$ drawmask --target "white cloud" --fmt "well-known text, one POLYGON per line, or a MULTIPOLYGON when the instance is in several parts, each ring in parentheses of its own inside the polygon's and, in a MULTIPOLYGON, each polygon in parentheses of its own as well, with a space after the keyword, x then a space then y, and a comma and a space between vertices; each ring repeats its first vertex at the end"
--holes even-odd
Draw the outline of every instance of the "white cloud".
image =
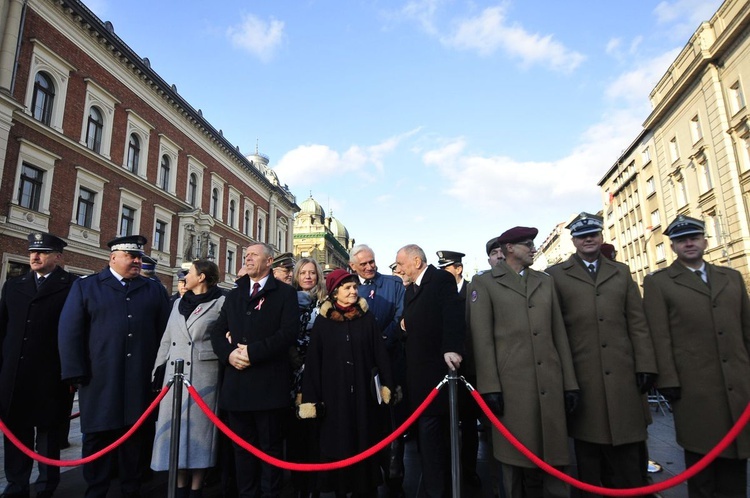
POLYGON ((647 105, 649 94, 664 74, 679 53, 680 49, 676 48, 658 56, 644 61, 639 61, 639 65, 633 69, 620 75, 617 79, 610 83, 605 91, 605 96, 610 99, 623 99, 634 104, 647 105))
POLYGON ((453 48, 475 51, 482 56, 489 56, 500 50, 512 57, 520 59, 524 66, 541 65, 557 71, 570 72, 577 68, 585 59, 585 55, 569 49, 549 35, 534 34, 517 24, 508 24, 503 6, 486 8, 477 16, 459 21, 451 34, 441 38, 442 43, 453 48))
POLYGON ((267 62, 272 58, 276 50, 284 40, 284 22, 271 18, 268 22, 252 15, 244 15, 241 24, 227 28, 226 33, 232 44, 234 46, 250 53, 262 61, 267 62))
POLYGON ((427 34, 436 34, 438 30, 435 24, 436 14, 438 10, 446 0, 411 0, 404 5, 398 13, 398 17, 415 21, 427 34))
POLYGON ((340 177, 349 173, 358 172, 365 174, 369 167, 382 173, 384 157, 395 150, 403 140, 419 132, 421 128, 417 128, 398 135, 390 137, 375 145, 366 146, 352 145, 345 152, 341 153, 325 145, 316 144, 299 146, 285 154, 274 169, 282 182, 292 185, 303 184, 311 184, 320 181, 326 181, 333 175, 340 177))
POLYGON ((672 25, 669 31, 670 34, 677 39, 682 39, 691 34, 698 26, 701 22, 709 20, 722 2, 722 0, 682 0, 666 1, 666 0, 659 3, 654 10, 658 23, 663 25, 668 24, 672 25))

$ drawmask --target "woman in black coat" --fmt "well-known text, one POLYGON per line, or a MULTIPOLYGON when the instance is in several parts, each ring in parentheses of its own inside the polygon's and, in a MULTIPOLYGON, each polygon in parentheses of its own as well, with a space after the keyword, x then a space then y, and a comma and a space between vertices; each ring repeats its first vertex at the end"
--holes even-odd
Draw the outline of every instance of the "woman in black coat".
MULTIPOLYGON (((390 402, 391 371, 386 348, 373 315, 367 311, 366 301, 358 297, 356 276, 339 269, 330 273, 325 281, 329 294, 312 329, 310 345, 307 354, 299 413, 302 418, 319 417, 321 461, 336 461, 355 455, 373 446, 384 436, 380 430, 382 417, 389 416, 384 405, 390 402)), ((340 497, 350 493, 358 497, 375 497, 381 480, 380 468, 375 456, 354 465, 337 470, 321 473, 318 485, 319 491, 334 492, 340 497)))

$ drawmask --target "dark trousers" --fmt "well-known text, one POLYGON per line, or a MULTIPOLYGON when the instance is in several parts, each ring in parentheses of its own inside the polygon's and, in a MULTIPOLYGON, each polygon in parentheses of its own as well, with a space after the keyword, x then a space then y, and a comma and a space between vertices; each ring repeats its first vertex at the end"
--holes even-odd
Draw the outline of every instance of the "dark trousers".
MULTIPOLYGON (((568 485, 555 477, 536 467, 532 468, 528 468, 502 463, 503 481, 506 498, 568 498, 570 495, 570 490, 568 485)), ((560 467, 555 468, 562 471, 560 467)))
MULTIPOLYGON (((747 459, 716 458, 708 467, 688 481, 688 497, 693 498, 707 498, 711 497, 732 498, 745 498, 747 491, 747 459)), ((686 469, 698 462, 704 455, 684 450, 686 469)))
MULTIPOLYGON (((613 445, 592 443, 575 439, 574 443, 579 479, 590 484, 618 489, 638 487, 647 484, 643 479, 641 447, 642 443, 638 442, 614 446, 613 445)), ((581 491, 581 497, 597 497, 601 495, 581 491)))
POLYGON ((419 449, 422 471, 422 484, 426 494, 430 498, 447 496, 450 478, 448 477, 449 463, 449 438, 450 430, 448 416, 423 416, 418 419, 418 435, 419 449))
MULTIPOLYGON (((33 467, 34 460, 24 454, 6 437, 4 441, 4 467, 6 478, 8 482, 5 493, 9 494, 20 493, 24 494, 29 492, 29 482, 33 467)), ((36 450, 39 454, 55 459, 60 459, 60 432, 59 427, 47 428, 28 426, 8 422, 8 429, 29 449, 36 450)), ((37 492, 46 491, 52 492, 56 489, 60 481, 60 467, 38 463, 39 475, 34 486, 37 492)))
MULTIPOLYGON (((270 456, 282 459, 283 443, 283 421, 287 408, 272 410, 244 411, 228 411, 229 427, 241 438, 270 456)), ((237 483, 239 498, 274 498, 280 496, 283 473, 281 469, 262 461, 238 445, 234 444, 234 452, 237 483)))
MULTIPOLYGON (((109 487, 115 459, 117 460, 122 493, 125 496, 133 495, 137 496, 140 490, 143 465, 143 444, 152 444, 152 441, 145 441, 141 429, 126 440, 116 449, 89 463, 83 465, 83 476, 87 484, 86 498, 105 498, 109 487)), ((83 434, 82 456, 86 457, 99 451, 119 439, 130 427, 120 429, 88 433, 83 434)))

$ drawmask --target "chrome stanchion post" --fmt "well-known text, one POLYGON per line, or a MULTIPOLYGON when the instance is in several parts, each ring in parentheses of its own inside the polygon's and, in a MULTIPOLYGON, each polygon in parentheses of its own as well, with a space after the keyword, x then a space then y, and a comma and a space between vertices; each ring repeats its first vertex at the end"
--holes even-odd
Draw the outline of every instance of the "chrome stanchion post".
POLYGON ((459 433, 458 398, 457 391, 459 378, 456 370, 449 370, 448 377, 450 425, 451 453, 452 498, 460 498, 461 494, 461 479, 460 456, 459 433))
POLYGON ((179 455, 180 433, 183 383, 184 359, 177 359, 175 362, 175 371, 173 379, 173 395, 169 461, 168 490, 168 498, 175 498, 177 486, 179 455))

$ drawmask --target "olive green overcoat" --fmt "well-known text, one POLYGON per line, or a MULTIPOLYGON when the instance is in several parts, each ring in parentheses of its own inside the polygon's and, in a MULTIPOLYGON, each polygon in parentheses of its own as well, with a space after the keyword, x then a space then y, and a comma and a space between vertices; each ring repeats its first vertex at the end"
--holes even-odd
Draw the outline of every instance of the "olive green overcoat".
MULTIPOLYGON (((676 260, 671 266, 647 276, 644 281, 644 307, 654 341, 659 371, 658 385, 664 387, 680 387, 682 398, 673 404, 677 441, 684 449, 704 455, 714 447, 738 419, 750 400, 750 302, 741 274, 729 268, 706 264, 709 286, 676 260)), ((727 458, 750 458, 750 431, 746 427, 737 439, 720 455, 727 458)))
MULTIPOLYGON (((503 392, 505 408, 501 421, 516 437, 538 456, 551 465, 561 466, 569 464, 568 438, 564 402, 564 391, 578 389, 568 342, 552 279, 549 275, 529 269, 523 279, 504 262, 473 279, 468 298, 479 393, 503 392)), ((494 456, 503 463, 525 467, 535 467, 530 461, 511 446, 497 431, 493 430, 494 456)))
POLYGON ((576 373, 581 390, 581 398, 578 408, 568 420, 569 435, 573 438, 596 444, 621 445, 645 440, 647 436, 647 422, 643 407, 643 397, 636 383, 636 372, 657 373, 657 366, 651 337, 644 314, 641 295, 626 265, 600 257, 595 281, 578 257, 574 255, 567 260, 548 269, 554 280, 567 333, 576 373))

